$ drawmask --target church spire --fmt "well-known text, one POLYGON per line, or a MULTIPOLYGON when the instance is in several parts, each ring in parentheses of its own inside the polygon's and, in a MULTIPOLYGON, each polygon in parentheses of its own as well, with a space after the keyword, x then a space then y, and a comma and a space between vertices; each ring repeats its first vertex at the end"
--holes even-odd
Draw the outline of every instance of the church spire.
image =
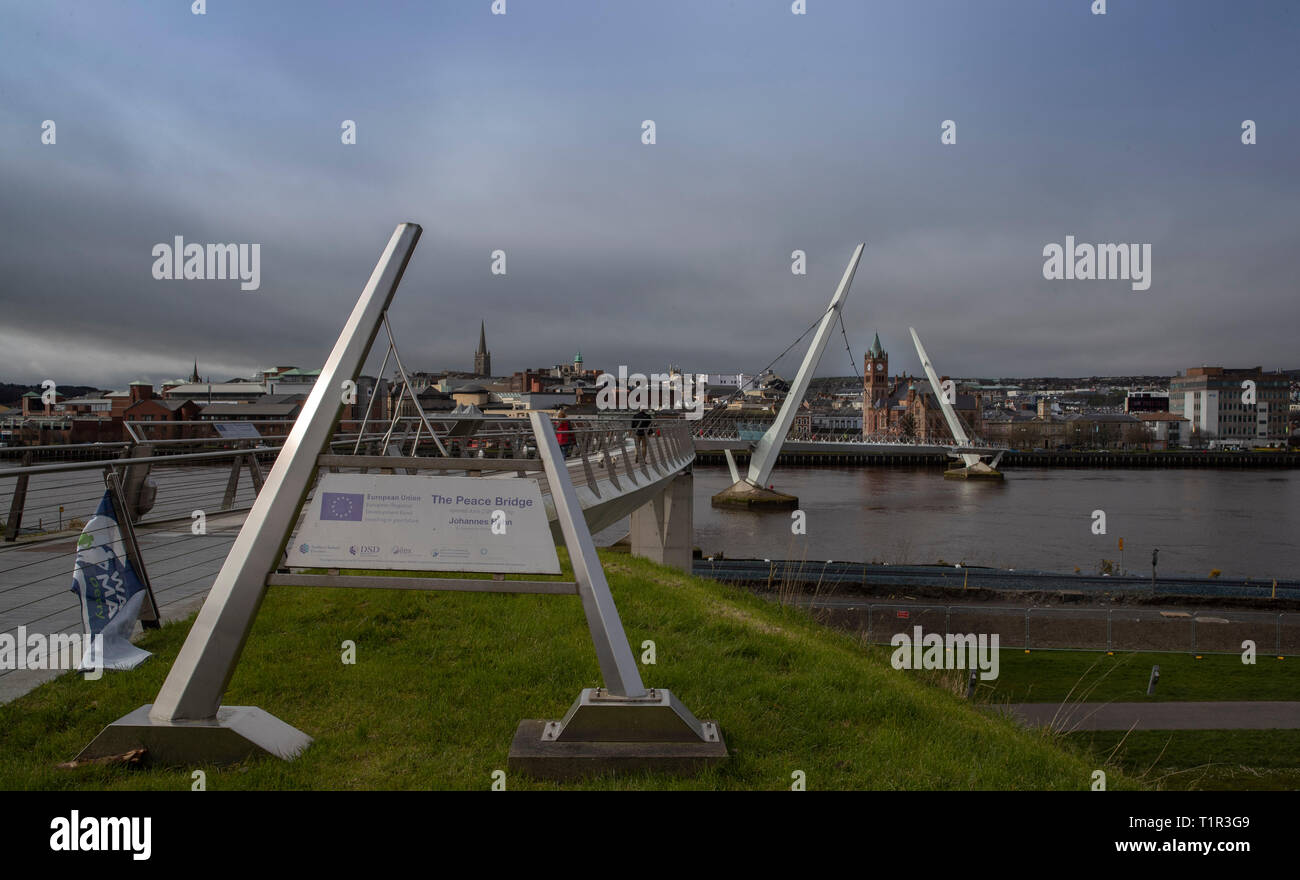
POLYGON ((490 353, 487 349, 486 345, 485 330, 485 322, 481 320, 480 327, 480 338, 477 349, 474 356, 474 373, 476 377, 489 377, 492 375, 491 370, 491 362, 490 353))

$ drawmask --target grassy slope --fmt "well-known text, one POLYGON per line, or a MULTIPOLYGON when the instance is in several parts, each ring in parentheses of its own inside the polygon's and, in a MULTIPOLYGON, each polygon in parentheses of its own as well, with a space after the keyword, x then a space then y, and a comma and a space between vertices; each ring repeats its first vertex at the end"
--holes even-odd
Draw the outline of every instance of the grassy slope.
MULTIPOLYGON (((495 769, 503 769, 515 727, 522 718, 560 718, 582 687, 599 685, 598 669, 577 598, 278 588, 269 592, 225 700, 230 705, 256 705, 309 733, 317 741, 296 761, 255 760, 237 768, 206 768, 208 789, 487 789, 495 769), (340 643, 356 641, 357 665, 340 663, 340 643)), ((861 647, 853 638, 821 628, 800 612, 784 610, 733 588, 685 576, 628 556, 602 554, 625 626, 636 653, 645 638, 657 642, 657 665, 642 668, 647 685, 670 688, 700 717, 719 720, 733 757, 725 766, 691 778, 656 776, 592 780, 576 788, 787 789, 794 770, 806 772, 808 789, 1088 789, 1094 764, 1082 750, 976 711, 949 691, 888 665, 888 649, 861 647)), ((189 788, 191 768, 55 770, 53 764, 70 759, 107 723, 153 698, 189 627, 185 622, 147 635, 141 643, 158 655, 131 673, 109 673, 97 683, 68 674, 0 710, 0 788, 189 788)), ((556 787, 510 776, 512 789, 556 787)), ((1110 788, 1136 784, 1112 772, 1110 788)))

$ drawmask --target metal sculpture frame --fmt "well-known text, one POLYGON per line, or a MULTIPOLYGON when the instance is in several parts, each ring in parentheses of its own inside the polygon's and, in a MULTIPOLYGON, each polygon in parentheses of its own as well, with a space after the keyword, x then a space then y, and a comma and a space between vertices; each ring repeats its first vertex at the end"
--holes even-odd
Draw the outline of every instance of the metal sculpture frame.
MULTIPOLYGON (((396 354, 386 313, 422 231, 418 224, 398 225, 345 325, 258 496, 153 704, 147 704, 110 725, 79 755, 79 761, 144 747, 159 763, 232 762, 263 753, 291 760, 311 744, 311 737, 258 708, 221 705, 268 586, 315 586, 576 594, 581 598, 605 687, 583 690, 563 722, 523 722, 521 730, 540 724, 536 737, 517 735, 511 765, 557 779, 579 774, 586 768, 604 770, 651 765, 695 767, 727 756, 716 723, 698 721, 669 691, 646 689, 641 678, 549 417, 540 412, 529 415, 538 446, 540 469, 545 471, 576 582, 285 574, 276 573, 319 469, 339 463, 328 447, 343 408, 347 382, 358 376, 381 326, 389 331, 389 354, 396 354), (593 742, 606 748, 585 761, 574 756, 593 742), (662 743, 669 742, 672 761, 662 762, 662 743)), ((455 467, 455 459, 434 457, 403 460, 438 471, 455 467)))

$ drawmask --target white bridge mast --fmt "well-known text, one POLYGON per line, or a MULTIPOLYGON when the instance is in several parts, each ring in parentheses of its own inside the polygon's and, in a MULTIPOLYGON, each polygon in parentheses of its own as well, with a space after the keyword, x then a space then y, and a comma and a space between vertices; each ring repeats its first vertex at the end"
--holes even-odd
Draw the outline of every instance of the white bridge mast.
MULTIPOLYGON (((971 448, 971 441, 954 408, 914 328, 908 327, 912 338, 935 397, 938 401, 947 424, 952 434, 958 450, 971 448)), ((949 472, 953 475, 965 477, 973 476, 998 477, 1002 475, 993 468, 982 463, 980 454, 962 451, 958 453, 964 464, 964 468, 949 472)))
POLYGON ((715 506, 792 506, 798 502, 794 497, 766 490, 766 483, 772 472, 793 420, 829 338, 832 328, 839 315, 865 246, 861 242, 855 249, 839 285, 818 327, 815 335, 774 422, 757 442, 751 455, 747 476, 713 498, 715 506))

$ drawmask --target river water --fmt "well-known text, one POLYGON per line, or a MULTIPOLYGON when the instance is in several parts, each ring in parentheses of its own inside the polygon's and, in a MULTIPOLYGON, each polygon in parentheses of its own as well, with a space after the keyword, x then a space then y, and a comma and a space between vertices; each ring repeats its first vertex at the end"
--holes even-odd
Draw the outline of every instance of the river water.
POLYGON ((706 556, 722 551, 727 556, 920 564, 937 562, 1096 573, 1104 558, 1121 565, 1118 538, 1124 538, 1123 566, 1129 573, 1150 574, 1152 550, 1159 547, 1159 572, 1206 576, 1217 567, 1225 578, 1300 577, 1300 476, 1286 470, 1143 470, 1007 469, 1003 483, 945 480, 938 469, 890 467, 778 467, 771 480, 778 490, 797 495, 806 517, 807 535, 792 535, 790 512, 760 513, 712 508, 709 497, 731 483, 726 467, 699 467, 695 469, 694 541, 706 556), (1094 534, 1094 510, 1104 511, 1106 534, 1094 534))

